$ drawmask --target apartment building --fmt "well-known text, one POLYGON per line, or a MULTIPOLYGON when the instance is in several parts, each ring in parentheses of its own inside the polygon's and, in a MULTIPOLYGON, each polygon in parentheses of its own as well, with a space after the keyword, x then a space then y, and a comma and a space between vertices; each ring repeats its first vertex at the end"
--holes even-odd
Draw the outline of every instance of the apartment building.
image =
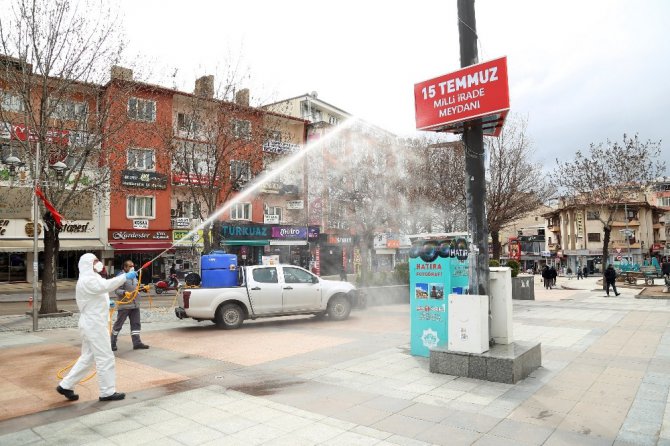
POLYGON ((617 265, 623 263, 634 263, 641 264, 652 256, 660 256, 667 240, 664 219, 665 210, 649 202, 650 196, 644 192, 630 192, 626 201, 609 207, 592 204, 576 204, 565 199, 560 200, 557 208, 543 215, 547 220, 547 250, 558 259, 560 265, 575 270, 578 265, 587 266, 591 272, 600 272, 605 267, 602 263, 604 233, 602 220, 612 219, 612 227, 608 249, 609 255, 607 262, 617 265), (608 213, 601 216, 601 212, 608 213))

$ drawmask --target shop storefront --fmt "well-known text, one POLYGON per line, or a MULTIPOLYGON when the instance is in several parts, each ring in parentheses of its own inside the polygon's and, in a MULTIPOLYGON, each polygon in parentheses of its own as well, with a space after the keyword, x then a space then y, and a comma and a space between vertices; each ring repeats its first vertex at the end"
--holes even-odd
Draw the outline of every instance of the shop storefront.
POLYGON ((165 279, 169 270, 169 256, 173 255, 174 251, 172 240, 172 230, 133 230, 129 229, 119 230, 109 229, 108 234, 108 241, 114 252, 112 264, 112 271, 118 271, 122 269, 124 260, 132 260, 137 268, 152 260, 151 265, 142 273, 142 283, 149 283, 165 279))
POLYGON ((197 233, 190 234, 190 230, 178 230, 176 229, 172 231, 173 236, 174 254, 169 254, 166 258, 166 270, 169 272, 171 266, 174 264, 177 275, 180 280, 187 274, 191 272, 200 273, 200 257, 204 247, 203 230, 198 230, 197 233))
POLYGON ((319 254, 319 271, 321 275, 339 275, 342 267, 345 266, 348 274, 354 272, 354 267, 353 236, 347 235, 321 234, 320 239, 321 240, 319 254))
POLYGON ((280 263, 288 263, 308 267, 311 259, 309 242, 318 238, 319 229, 314 227, 270 225, 262 224, 227 224, 222 226, 222 241, 223 249, 228 253, 237 254, 239 265, 252 265, 261 264, 263 256, 278 255, 280 263))
MULTIPOLYGON (((17 194, 18 187, 9 192, 8 188, 0 187, 0 194, 5 193, 0 199, 0 259, 0 283, 17 282, 29 282, 33 280, 33 272, 29 265, 33 264, 35 246, 32 221, 25 221, 32 217, 32 202, 29 189, 19 190, 17 194)), ((101 257, 105 245, 100 238, 100 223, 95 220, 89 205, 82 199, 83 206, 79 209, 72 209, 67 215, 83 219, 77 220, 64 220, 59 236, 59 251, 56 260, 56 279, 76 279, 79 275, 78 267, 79 259, 87 251, 101 257)), ((37 224, 38 278, 41 279, 44 266, 44 247, 43 224, 37 224)))

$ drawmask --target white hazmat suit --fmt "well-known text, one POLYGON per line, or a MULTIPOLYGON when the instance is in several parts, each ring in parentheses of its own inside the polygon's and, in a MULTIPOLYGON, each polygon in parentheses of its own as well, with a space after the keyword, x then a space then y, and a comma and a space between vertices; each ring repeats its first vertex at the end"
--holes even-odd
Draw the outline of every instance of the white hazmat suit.
POLYGON ((93 265, 97 259, 94 254, 86 253, 79 259, 79 278, 76 285, 76 301, 80 312, 79 327, 82 342, 81 355, 69 373, 59 384, 62 389, 71 389, 90 373, 90 369, 94 362, 97 371, 100 397, 108 397, 115 394, 115 359, 110 345, 108 328, 109 320, 109 293, 124 284, 126 280, 125 274, 109 279, 104 279, 94 270, 93 265))

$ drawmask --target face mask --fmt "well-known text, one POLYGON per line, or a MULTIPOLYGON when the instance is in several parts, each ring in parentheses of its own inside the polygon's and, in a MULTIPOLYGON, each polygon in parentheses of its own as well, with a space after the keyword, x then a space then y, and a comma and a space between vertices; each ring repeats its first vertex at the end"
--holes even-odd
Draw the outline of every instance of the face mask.
POLYGON ((99 273, 103 271, 104 267, 104 266, 101 261, 100 263, 99 261, 95 263, 94 262, 93 268, 95 272, 99 273))

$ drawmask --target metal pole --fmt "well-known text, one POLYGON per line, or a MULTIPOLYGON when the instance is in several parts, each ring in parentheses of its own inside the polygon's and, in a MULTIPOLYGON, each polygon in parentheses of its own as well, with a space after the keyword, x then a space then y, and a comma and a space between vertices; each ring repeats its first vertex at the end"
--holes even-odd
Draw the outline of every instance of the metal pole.
MULTIPOLYGON (((485 214, 486 192, 484 151, 482 124, 481 119, 475 119, 465 123, 463 142, 465 146, 465 161, 468 225, 472 240, 472 247, 469 259, 469 293, 476 295, 489 295, 489 264, 488 241, 488 228, 485 214)), ((457 6, 459 23, 459 34, 461 67, 466 67, 478 63, 476 26, 474 0, 458 0, 457 6)))
POLYGON ((40 143, 36 142, 35 161, 35 175, 32 194, 33 196, 33 238, 34 248, 33 252, 34 256, 33 261, 33 311, 32 315, 33 321, 33 331, 38 331, 38 307, 40 300, 38 297, 38 246, 38 230, 39 208, 38 198, 36 193, 36 189, 39 185, 40 177, 39 171, 40 165, 40 143))

